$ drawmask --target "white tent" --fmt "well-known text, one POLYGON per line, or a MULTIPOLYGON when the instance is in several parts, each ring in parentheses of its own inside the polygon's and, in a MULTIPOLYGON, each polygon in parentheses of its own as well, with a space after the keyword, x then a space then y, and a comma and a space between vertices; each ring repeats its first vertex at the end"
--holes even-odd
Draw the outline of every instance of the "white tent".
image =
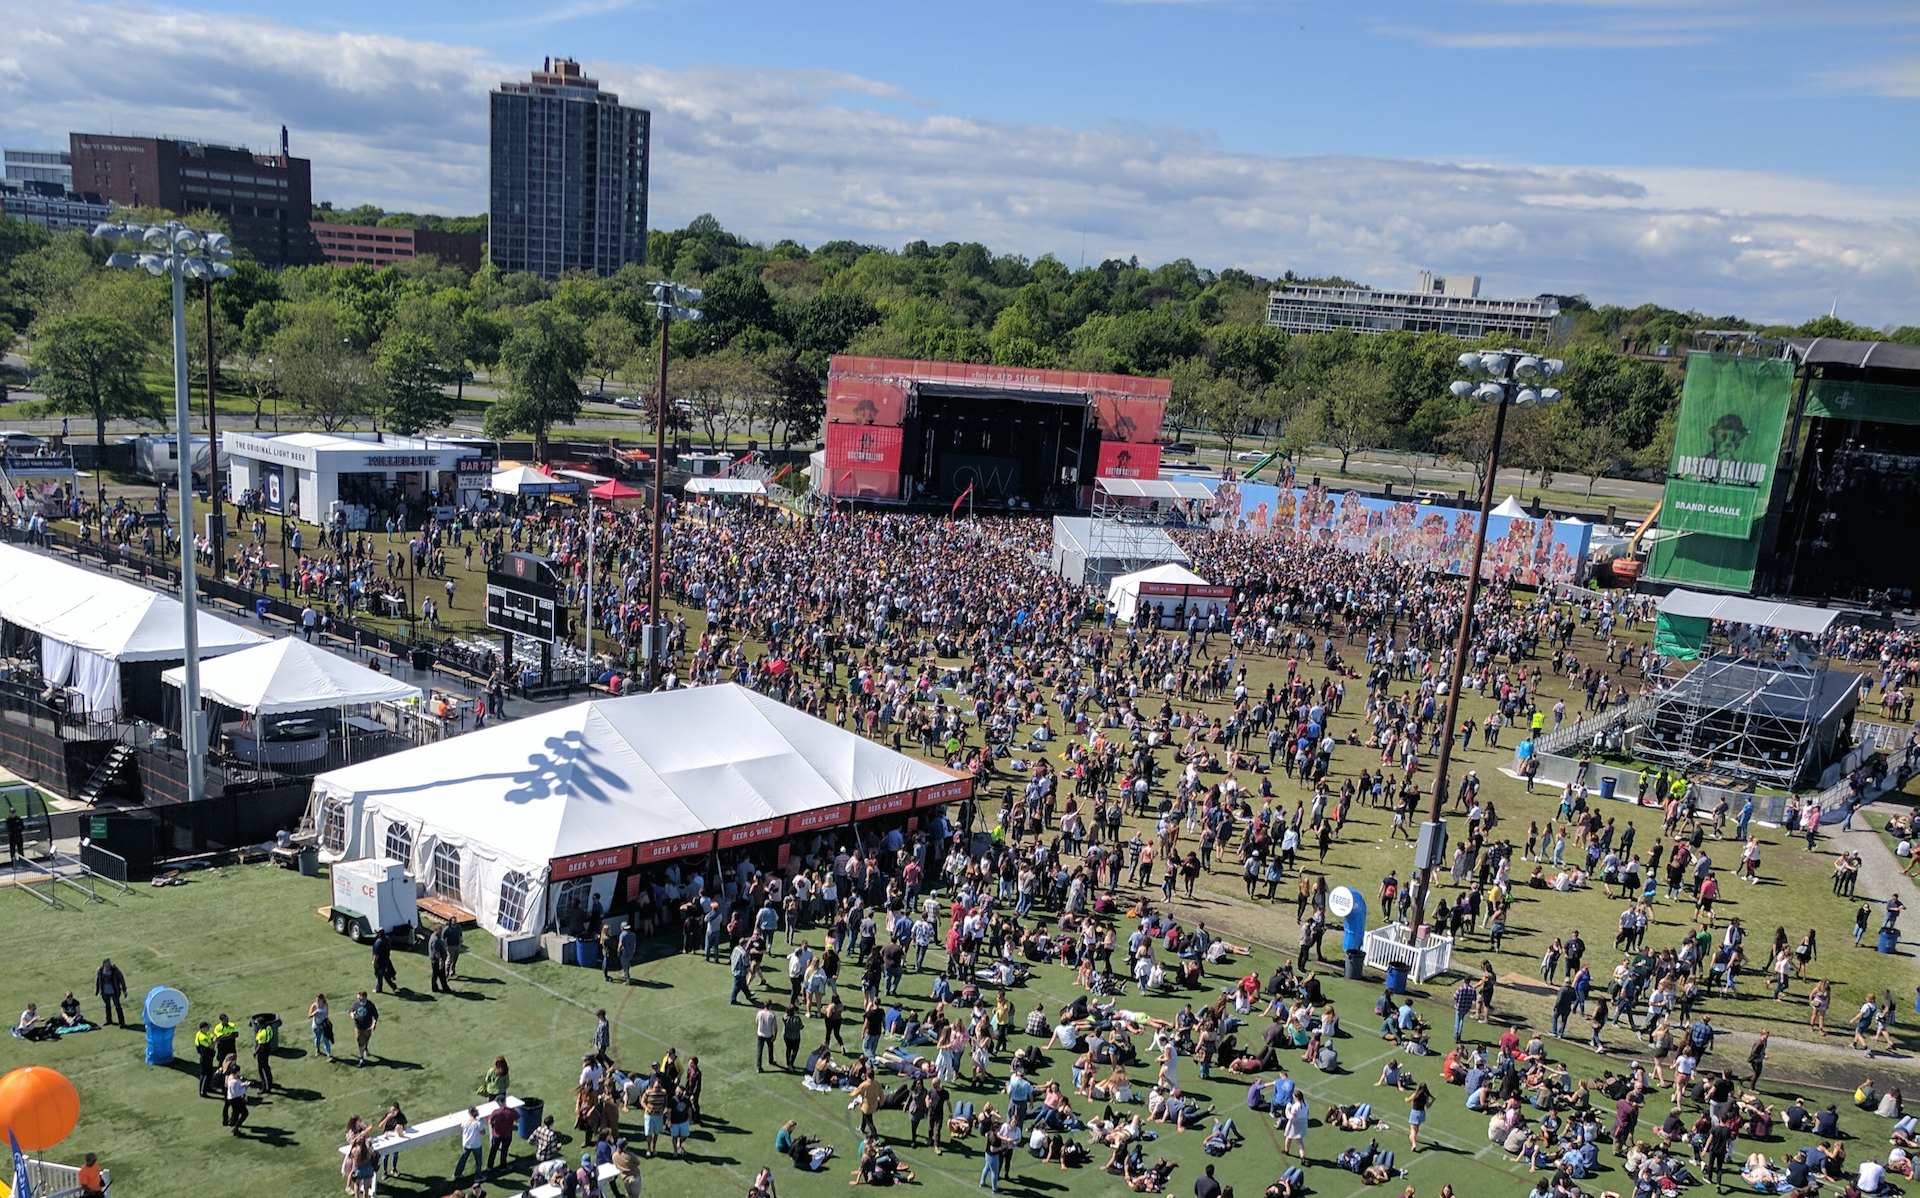
POLYGON ((1490 515, 1522 518, 1531 518, 1530 514, 1514 495, 1509 495, 1496 507, 1492 509, 1490 515))
POLYGON ((1132 622, 1138 608, 1141 583, 1156 583, 1201 586, 1210 585, 1207 580, 1178 563, 1166 563, 1116 577, 1108 586, 1107 601, 1109 609, 1115 611, 1120 622, 1132 622))
POLYGON ((489 487, 493 492, 511 495, 542 495, 557 492, 568 492, 580 490, 580 483, 557 478, 531 466, 519 465, 495 472, 491 477, 489 487))
MULTIPOLYGON (((105 721, 120 711, 120 668, 122 664, 185 658, 183 608, 169 595, 15 546, 0 545, 0 619, 41 635, 42 674, 50 682, 80 691, 90 715, 105 721)), ((199 656, 215 657, 261 643, 267 638, 202 610, 196 610, 199 656)))
MULTIPOLYGON (((202 666, 199 681, 203 697, 253 715, 273 715, 419 698, 419 688, 361 665, 295 637, 286 637, 223 657, 202 666)), ((177 688, 184 685, 184 667, 177 667, 162 674, 163 682, 177 688)))
POLYGON ((321 775, 315 781, 307 815, 325 854, 334 860, 386 856, 407 861, 410 873, 433 891, 450 894, 496 934, 525 935, 541 931, 556 902, 548 883, 590 877, 606 898, 621 868, 830 828, 848 821, 964 797, 972 787, 951 774, 734 684, 584 702, 321 775))

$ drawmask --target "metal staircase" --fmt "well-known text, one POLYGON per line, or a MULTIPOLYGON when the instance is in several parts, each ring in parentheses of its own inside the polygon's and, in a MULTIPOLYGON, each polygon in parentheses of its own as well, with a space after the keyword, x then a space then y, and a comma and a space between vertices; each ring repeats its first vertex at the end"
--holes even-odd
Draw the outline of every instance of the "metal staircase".
POLYGON ((92 805, 98 803, 101 797, 121 784, 133 763, 134 751, 124 743, 115 743, 101 762, 92 772, 76 797, 78 801, 92 805))

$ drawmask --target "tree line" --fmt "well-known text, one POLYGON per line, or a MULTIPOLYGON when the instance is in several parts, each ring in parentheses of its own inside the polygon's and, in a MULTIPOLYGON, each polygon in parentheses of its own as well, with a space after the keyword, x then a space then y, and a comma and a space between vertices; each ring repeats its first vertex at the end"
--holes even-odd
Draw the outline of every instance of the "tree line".
MULTIPOLYGON (((271 271, 241 257, 235 277, 215 287, 212 319, 223 392, 247 396, 257 428, 270 398, 324 431, 368 424, 405 435, 443 427, 464 404, 468 371, 486 370, 504 384, 482 415, 489 436, 530 435, 542 453, 549 433, 579 417, 586 389, 608 393, 622 381, 651 410, 658 333, 648 283, 662 277, 704 288, 703 320, 672 324, 669 421, 718 442, 741 429, 779 443, 809 442, 820 434, 828 358, 843 353, 1171 376, 1168 440, 1202 428, 1233 448, 1253 442, 1288 451, 1321 445, 1347 463, 1359 450, 1400 449, 1416 482, 1422 458, 1483 461, 1492 412, 1448 393, 1464 342, 1441 334, 1285 333, 1264 323, 1269 290, 1282 282, 1348 282, 1203 269, 1184 259, 1153 267, 1115 258, 1074 270, 1054 258, 996 254, 978 243, 910 241, 898 250, 851 242, 754 244, 703 215, 682 228, 649 233, 649 265, 550 281, 485 266, 472 274, 426 257, 388 268, 308 266, 271 271)), ((23 339, 49 410, 91 418, 102 441, 108 419, 157 419, 161 402, 141 378, 168 354, 166 281, 103 268, 107 246, 0 218, 0 349, 23 339)), ((1565 404, 1513 414, 1506 460, 1550 474, 1659 468, 1669 457, 1682 349, 1701 327, 1875 338, 1885 335, 1826 316, 1792 329, 1657 307, 1590 306, 1581 296, 1560 297, 1572 326, 1548 351, 1566 359, 1565 404), (1675 357, 1656 362, 1623 350, 1672 344, 1675 357)), ((204 378, 205 316, 194 302, 188 339, 195 373, 204 378)), ((410 218, 366 206, 327 214, 371 223, 410 218)), ((1906 327, 1891 336, 1920 344, 1920 328, 1906 327)), ((189 223, 217 227, 219 217, 195 213, 189 223)))

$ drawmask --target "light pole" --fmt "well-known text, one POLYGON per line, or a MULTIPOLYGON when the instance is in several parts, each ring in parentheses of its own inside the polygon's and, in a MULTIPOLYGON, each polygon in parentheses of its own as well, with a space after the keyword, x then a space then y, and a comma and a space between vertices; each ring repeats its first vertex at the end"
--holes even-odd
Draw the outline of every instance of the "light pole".
POLYGON ((1449 388, 1455 397, 1496 404, 1495 424, 1489 448, 1464 599, 1448 679, 1441 740, 1427 820, 1423 822, 1417 844, 1410 936, 1417 945, 1425 921, 1433 870, 1445 859, 1448 848, 1443 814, 1448 795, 1448 773, 1455 734, 1466 659, 1471 649, 1473 619, 1508 405, 1529 406, 1556 403, 1562 395, 1558 389, 1537 384, 1564 371, 1562 361, 1513 350, 1462 353, 1456 362, 1462 371, 1482 381, 1455 381, 1449 388))
POLYGON ((672 319, 699 320, 702 314, 699 309, 687 306, 704 298, 701 290, 659 280, 650 284, 659 321, 659 366, 657 383, 654 461, 654 483, 651 504, 651 528, 648 615, 648 624, 643 636, 643 652, 646 659, 647 685, 649 689, 659 686, 665 652, 665 622, 661 618, 661 591, 662 579, 664 458, 668 403, 668 335, 672 319))
POLYGON ((100 224, 92 236, 109 241, 138 243, 138 252, 115 250, 105 263, 113 269, 140 269, 170 279, 175 418, 178 458, 178 501, 181 566, 180 598, 183 614, 182 742, 186 760, 188 800, 200 800, 205 794, 204 765, 205 739, 198 734, 202 723, 199 694, 196 565, 191 531, 193 506, 190 397, 188 379, 184 286, 187 277, 208 281, 232 276, 230 243, 225 233, 196 231, 176 220, 157 225, 100 224))

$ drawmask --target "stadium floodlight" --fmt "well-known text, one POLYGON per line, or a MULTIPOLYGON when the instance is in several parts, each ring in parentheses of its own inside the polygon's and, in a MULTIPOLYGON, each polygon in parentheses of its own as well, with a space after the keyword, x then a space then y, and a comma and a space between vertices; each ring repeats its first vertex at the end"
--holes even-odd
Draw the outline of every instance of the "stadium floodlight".
POLYGON ((1560 401, 1563 394, 1560 388, 1540 388, 1539 395, 1539 401, 1543 404, 1551 404, 1560 401))
POLYGON ((1465 372, 1471 374, 1478 374, 1481 370, 1481 355, 1476 352, 1467 352, 1459 355, 1457 362, 1458 367, 1465 372))
POLYGON ((1510 357, 1504 353, 1494 352, 1481 354, 1481 368, 1486 375, 1497 377, 1507 375, 1511 362, 1510 357))
POLYGON ((1501 383, 1493 381, 1480 383, 1474 392, 1475 398, 1485 402, 1494 402, 1505 398, 1507 392, 1501 383))
POLYGON ((1542 360, 1531 354, 1520 356, 1514 365, 1514 373, 1516 377, 1523 380, 1532 381, 1541 377, 1544 371, 1542 360))
MULTIPOLYGON (((197 800, 205 797, 205 713, 201 712, 195 540, 193 533, 193 460, 186 343, 184 280, 229 277, 234 269, 223 260, 232 257, 227 235, 195 230, 177 220, 148 226, 103 221, 92 230, 95 239, 113 243, 136 242, 138 252, 116 249, 105 260, 109 269, 142 271, 170 278, 176 440, 179 469, 177 489, 184 674, 181 699, 181 742, 186 762, 188 799, 197 800)), ((217 498, 218 480, 211 483, 217 498)))
POLYGON ((1474 393, 1474 384, 1466 381, 1456 381, 1450 384, 1449 389, 1453 396, 1460 399, 1467 399, 1474 393))
POLYGON ((1519 406, 1530 406, 1539 401, 1539 392, 1532 387, 1525 387, 1518 390, 1513 397, 1513 402, 1519 406))
POLYGON ((1549 377, 1561 375, 1565 369, 1564 360, 1549 358, 1542 361, 1543 374, 1549 377))

